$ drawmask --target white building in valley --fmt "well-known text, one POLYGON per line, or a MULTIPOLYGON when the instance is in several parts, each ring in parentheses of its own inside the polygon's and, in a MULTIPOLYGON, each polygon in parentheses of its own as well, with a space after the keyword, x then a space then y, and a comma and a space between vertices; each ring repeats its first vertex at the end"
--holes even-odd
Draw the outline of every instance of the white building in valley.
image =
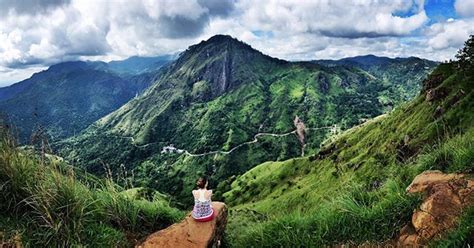
POLYGON ((161 151, 162 154, 167 153, 176 153, 180 154, 184 152, 184 150, 175 148, 173 144, 171 144, 171 145, 163 147, 161 151))

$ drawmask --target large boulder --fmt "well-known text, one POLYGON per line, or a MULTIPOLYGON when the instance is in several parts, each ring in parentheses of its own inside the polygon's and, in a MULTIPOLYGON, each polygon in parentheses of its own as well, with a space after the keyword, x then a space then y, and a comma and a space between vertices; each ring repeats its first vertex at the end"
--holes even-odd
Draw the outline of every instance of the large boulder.
POLYGON ((402 228, 398 241, 400 246, 418 246, 427 244, 429 241, 438 237, 447 230, 454 227, 464 208, 474 203, 474 178, 461 174, 445 174, 440 171, 426 171, 416 177, 407 189, 407 193, 411 194, 416 193, 424 193, 422 205, 413 213, 411 223, 402 228))
POLYGON ((178 247, 183 248, 194 248, 215 247, 219 247, 223 236, 227 219, 227 209, 225 204, 220 202, 213 202, 212 205, 215 211, 215 217, 212 221, 206 222, 198 222, 194 220, 190 214, 182 221, 167 228, 157 232, 147 237, 145 241, 138 245, 137 248, 151 248, 155 247, 164 248, 174 248, 178 247))

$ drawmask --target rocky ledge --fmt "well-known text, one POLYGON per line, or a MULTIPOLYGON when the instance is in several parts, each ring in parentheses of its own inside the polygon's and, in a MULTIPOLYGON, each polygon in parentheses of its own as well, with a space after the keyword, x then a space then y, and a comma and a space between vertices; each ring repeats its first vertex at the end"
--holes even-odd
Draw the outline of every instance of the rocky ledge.
POLYGON ((171 226, 163 230, 161 230, 147 237, 145 241, 135 247, 139 248, 150 248, 154 247, 167 248, 172 248, 179 247, 186 248, 219 247, 223 236, 227 219, 227 208, 225 204, 220 202, 214 202, 212 203, 216 216, 212 221, 206 222, 198 222, 193 219, 190 214, 182 221, 171 226))
POLYGON ((474 180, 472 176, 461 174, 445 174, 440 171, 426 171, 416 177, 407 189, 407 193, 411 194, 418 193, 423 193, 423 201, 420 207, 413 213, 411 222, 401 229, 398 241, 399 246, 407 247, 416 247, 425 245, 430 241, 439 237, 447 230, 454 227, 457 223, 458 218, 464 209, 474 203, 474 180))

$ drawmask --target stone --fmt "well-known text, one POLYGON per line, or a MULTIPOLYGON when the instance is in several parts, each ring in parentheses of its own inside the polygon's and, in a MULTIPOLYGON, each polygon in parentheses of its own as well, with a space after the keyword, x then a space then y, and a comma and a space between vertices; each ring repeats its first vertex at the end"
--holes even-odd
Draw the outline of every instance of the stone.
POLYGON ((142 243, 136 246, 138 248, 150 248, 154 247, 165 248, 173 248, 177 247, 184 248, 194 248, 215 247, 219 247, 223 236, 227 219, 227 208, 225 204, 221 202, 213 202, 212 205, 215 211, 215 217, 212 221, 206 222, 198 222, 194 220, 190 214, 182 221, 148 236, 142 243))
POLYGON ((431 89, 427 90, 425 98, 426 101, 431 103, 432 102, 439 100, 443 98, 447 95, 446 90, 445 92, 444 88, 439 88, 441 89, 435 88, 437 89, 431 89))
POLYGON ((433 116, 437 119, 441 117, 445 111, 443 107, 439 106, 435 109, 433 116))
POLYGON ((398 239, 398 244, 403 247, 408 246, 414 246, 416 247, 425 245, 430 241, 438 237, 443 233, 456 225, 458 218, 461 214, 463 209, 474 204, 474 179, 462 174, 446 174, 439 171, 435 170, 433 171, 426 171, 415 177, 412 183, 408 186, 406 190, 408 194, 421 193, 424 195, 422 205, 412 214, 411 222, 401 229, 398 239))

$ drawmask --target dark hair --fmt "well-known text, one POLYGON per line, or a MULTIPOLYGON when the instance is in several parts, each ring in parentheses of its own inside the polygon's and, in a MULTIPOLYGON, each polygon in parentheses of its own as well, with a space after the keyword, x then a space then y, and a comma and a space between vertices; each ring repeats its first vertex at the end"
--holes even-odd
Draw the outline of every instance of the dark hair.
POLYGON ((197 181, 196 183, 197 187, 202 189, 205 188, 207 181, 208 181, 206 177, 200 177, 197 181))

